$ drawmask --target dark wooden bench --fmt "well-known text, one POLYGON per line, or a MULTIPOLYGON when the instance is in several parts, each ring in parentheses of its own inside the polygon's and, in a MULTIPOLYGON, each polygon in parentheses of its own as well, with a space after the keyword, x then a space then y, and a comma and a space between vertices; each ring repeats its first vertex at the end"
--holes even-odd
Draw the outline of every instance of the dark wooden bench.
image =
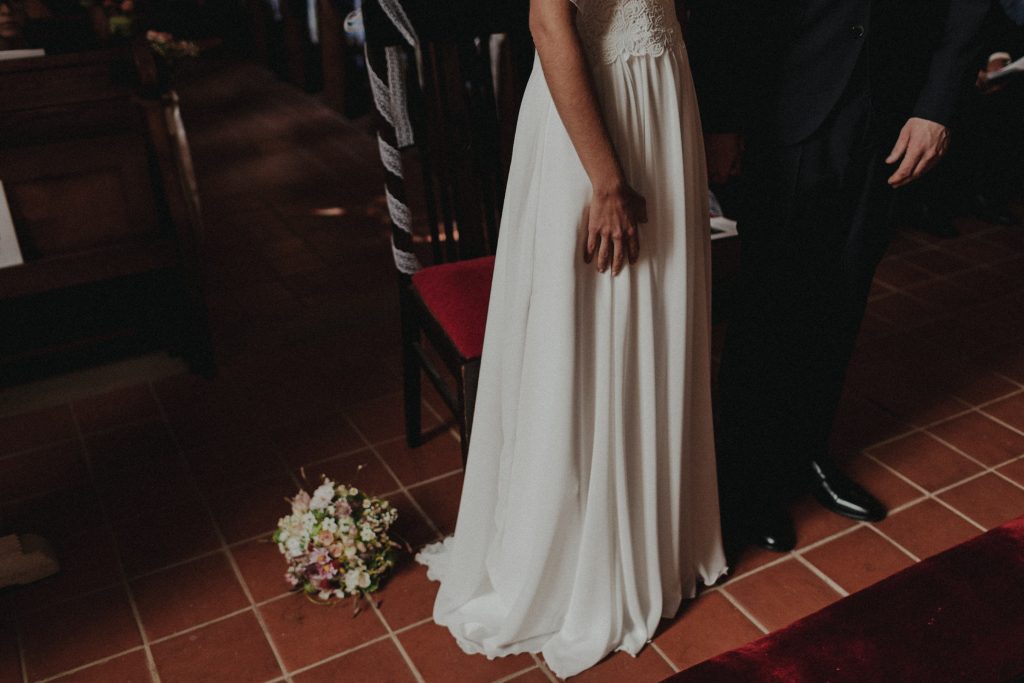
MULTIPOLYGON (((198 259, 201 218, 187 139, 180 117, 176 95, 162 84, 157 66, 147 46, 140 44, 115 49, 0 62, 0 174, 25 263, 0 269, 0 311, 31 310, 32 297, 44 302, 49 294, 146 274, 159 274, 170 289, 169 347, 183 354, 196 370, 209 375, 213 367, 198 259)), ((63 338, 59 349, 45 349, 49 341, 4 346, 0 358, 0 373, 50 350, 71 351, 96 340, 63 338)))

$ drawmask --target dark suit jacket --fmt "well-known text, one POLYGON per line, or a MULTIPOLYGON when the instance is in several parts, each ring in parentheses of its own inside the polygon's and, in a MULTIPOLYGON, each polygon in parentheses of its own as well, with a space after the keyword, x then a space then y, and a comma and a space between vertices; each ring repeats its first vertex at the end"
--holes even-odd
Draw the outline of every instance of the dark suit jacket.
POLYGON ((721 132, 743 131, 780 144, 794 144, 815 133, 838 102, 862 56, 866 58, 873 108, 884 121, 902 121, 914 115, 948 125, 974 59, 977 34, 992 0, 693 0, 689 1, 689 50, 699 95, 702 116, 707 130, 721 132))

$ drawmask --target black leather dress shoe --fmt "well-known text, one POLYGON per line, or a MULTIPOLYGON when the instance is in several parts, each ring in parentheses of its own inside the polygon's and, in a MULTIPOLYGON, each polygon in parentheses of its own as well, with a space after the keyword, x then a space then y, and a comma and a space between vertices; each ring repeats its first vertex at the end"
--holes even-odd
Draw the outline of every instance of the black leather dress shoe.
POLYGON ((764 506, 758 510, 745 521, 742 530, 742 535, 747 542, 774 552, 788 552, 796 546, 796 533, 792 519, 784 509, 776 506, 764 506))
POLYGON ((887 509, 883 504, 859 485, 844 474, 829 461, 821 459, 812 461, 811 466, 813 474, 813 495, 826 508, 840 515, 860 521, 880 521, 886 517, 887 509))

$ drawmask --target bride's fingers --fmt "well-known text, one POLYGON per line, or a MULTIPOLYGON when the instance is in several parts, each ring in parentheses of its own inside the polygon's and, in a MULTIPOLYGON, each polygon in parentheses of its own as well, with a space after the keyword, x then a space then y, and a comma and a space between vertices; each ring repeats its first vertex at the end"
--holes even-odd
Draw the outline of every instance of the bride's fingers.
POLYGON ((607 270, 609 261, 609 238, 602 235, 600 238, 597 254, 597 268, 598 272, 604 272, 607 270))
POLYGON ((597 242, 597 238, 596 231, 588 227, 587 235, 582 249, 584 262, 589 265, 593 259, 597 242))
POLYGON ((613 238, 613 255, 612 270, 613 276, 618 275, 621 271, 625 262, 625 245, 621 236, 613 238))
POLYGON ((627 253, 630 264, 636 263, 639 255, 639 230, 634 226, 628 232, 627 249, 627 253))

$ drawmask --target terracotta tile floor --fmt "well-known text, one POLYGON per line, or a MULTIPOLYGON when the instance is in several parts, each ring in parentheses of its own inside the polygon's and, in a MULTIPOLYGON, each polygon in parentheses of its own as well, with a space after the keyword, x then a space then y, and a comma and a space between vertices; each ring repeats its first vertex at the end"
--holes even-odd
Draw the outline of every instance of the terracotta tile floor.
MULTIPOLYGON (((206 260, 210 307, 221 374, 213 381, 180 374, 0 418, 0 492, 5 526, 46 535, 62 555, 63 573, 32 586, 0 592, 0 683, 55 679, 81 681, 552 681, 541 659, 526 655, 493 661, 464 655, 430 617, 436 586, 407 558, 380 595, 380 604, 353 617, 350 606, 319 607, 285 591, 282 560, 267 537, 301 479, 328 473, 385 496, 402 510, 397 531, 415 547, 453 528, 462 479, 458 444, 431 396, 424 397, 426 422, 437 434, 422 448, 409 451, 401 437, 398 313, 373 142, 364 124, 344 123, 315 102, 248 66, 226 66, 190 84, 182 94, 207 214, 206 260)), ((588 681, 654 681, 792 621, 1024 511, 1024 231, 964 221, 959 239, 939 240, 916 233, 900 233, 879 274, 833 443, 845 466, 893 507, 891 517, 879 525, 853 524, 805 500, 795 508, 801 545, 792 553, 747 552, 727 582, 705 592, 665 626, 637 659, 617 654, 579 678, 588 681)))

